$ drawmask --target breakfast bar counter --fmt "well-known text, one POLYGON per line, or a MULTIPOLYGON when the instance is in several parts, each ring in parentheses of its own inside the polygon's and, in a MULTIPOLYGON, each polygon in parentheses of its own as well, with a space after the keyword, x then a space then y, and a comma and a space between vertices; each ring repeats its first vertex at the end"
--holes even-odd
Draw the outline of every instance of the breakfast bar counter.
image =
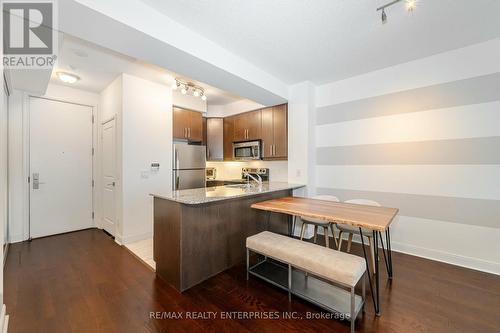
POLYGON ((260 186, 231 185, 175 191, 164 194, 152 194, 154 201, 154 257, 157 275, 175 287, 178 291, 184 291, 201 282, 245 260, 246 251, 245 242, 246 238, 265 230, 286 234, 290 220, 289 216, 274 214, 270 215, 263 211, 252 209, 251 205, 257 202, 291 196, 293 190, 304 186, 283 182, 265 182, 260 186))

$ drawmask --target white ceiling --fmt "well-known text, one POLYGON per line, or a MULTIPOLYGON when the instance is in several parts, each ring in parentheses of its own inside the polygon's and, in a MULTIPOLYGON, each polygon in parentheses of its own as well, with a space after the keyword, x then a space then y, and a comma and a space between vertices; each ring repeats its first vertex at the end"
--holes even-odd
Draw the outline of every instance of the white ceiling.
POLYGON ((167 16, 272 74, 287 83, 293 83, 309 80, 315 83, 334 81, 476 43, 500 36, 500 0, 417 0, 417 9, 412 13, 406 12, 404 3, 399 3, 387 9, 388 22, 382 26, 377 7, 391 1, 386 0, 184 0, 141 0, 167 16))
POLYGON ((137 76, 146 79, 171 86, 174 82, 173 78, 177 77, 196 84, 204 88, 208 105, 223 105, 237 101, 242 99, 242 98, 203 83, 181 76, 157 66, 150 65, 141 61, 93 44, 64 34, 61 39, 57 65, 52 73, 51 82, 98 93, 110 84, 120 73, 125 73, 137 76), (73 84, 66 84, 57 79, 56 73, 59 71, 66 71, 77 75, 82 79, 73 84))

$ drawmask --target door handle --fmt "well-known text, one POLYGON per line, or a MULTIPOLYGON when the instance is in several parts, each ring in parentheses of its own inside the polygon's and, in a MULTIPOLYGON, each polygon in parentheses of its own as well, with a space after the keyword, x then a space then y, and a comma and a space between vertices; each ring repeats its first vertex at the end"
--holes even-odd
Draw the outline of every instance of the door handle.
POLYGON ((114 181, 111 183, 107 184, 107 186, 111 186, 115 187, 115 182, 114 181))
POLYGON ((45 184, 44 182, 40 182, 39 177, 39 173, 33 173, 32 177, 33 181, 33 189, 36 190, 34 189, 39 189, 39 185, 44 184, 45 184))

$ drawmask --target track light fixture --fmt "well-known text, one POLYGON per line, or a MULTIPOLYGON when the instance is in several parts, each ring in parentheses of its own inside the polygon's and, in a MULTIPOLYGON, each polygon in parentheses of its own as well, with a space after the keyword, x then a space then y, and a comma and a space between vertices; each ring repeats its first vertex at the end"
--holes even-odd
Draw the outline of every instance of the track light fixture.
POLYGON ((405 1, 407 11, 411 12, 415 9, 417 4, 417 0, 395 0, 377 8, 376 11, 381 11, 381 20, 384 25, 387 21, 387 15, 385 9, 399 2, 404 1, 405 1))
POLYGON ((176 77, 175 82, 172 86, 172 90, 182 89, 180 90, 183 95, 187 95, 187 94, 191 95, 195 97, 199 97, 204 101, 208 100, 207 99, 203 88, 192 83, 177 78, 176 77))

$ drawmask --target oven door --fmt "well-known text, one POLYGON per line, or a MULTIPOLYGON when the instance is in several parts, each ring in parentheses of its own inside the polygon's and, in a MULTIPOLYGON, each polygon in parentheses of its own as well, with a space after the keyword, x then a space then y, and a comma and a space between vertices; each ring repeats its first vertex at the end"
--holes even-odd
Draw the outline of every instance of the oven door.
POLYGON ((253 142, 233 143, 233 158, 236 160, 257 160, 261 159, 260 152, 260 141, 251 141, 253 142))

